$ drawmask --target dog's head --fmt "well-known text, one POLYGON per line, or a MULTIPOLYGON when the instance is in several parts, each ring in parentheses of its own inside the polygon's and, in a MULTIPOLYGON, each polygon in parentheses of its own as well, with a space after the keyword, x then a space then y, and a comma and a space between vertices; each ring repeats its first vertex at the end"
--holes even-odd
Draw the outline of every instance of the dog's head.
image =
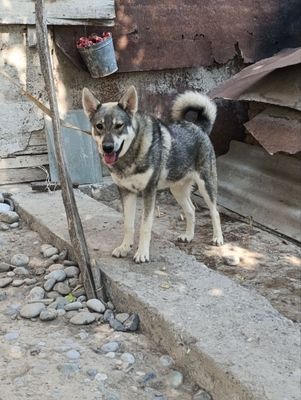
POLYGON ((89 89, 83 88, 82 99, 83 107, 86 114, 90 120, 92 125, 92 135, 96 142, 100 153, 105 163, 110 166, 114 165, 120 158, 126 154, 134 138, 135 134, 133 127, 132 121, 138 107, 138 102, 137 93, 135 87, 131 86, 125 93, 118 102, 102 103, 93 95, 89 89))

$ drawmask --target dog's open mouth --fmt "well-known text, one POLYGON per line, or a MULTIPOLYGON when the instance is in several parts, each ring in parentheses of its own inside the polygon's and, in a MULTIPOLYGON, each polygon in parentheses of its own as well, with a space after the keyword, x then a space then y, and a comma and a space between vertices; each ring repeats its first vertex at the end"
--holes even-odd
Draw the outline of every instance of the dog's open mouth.
POLYGON ((123 147, 124 141, 123 141, 117 152, 114 151, 110 153, 104 153, 104 155, 103 155, 105 163, 109 165, 112 165, 116 163, 118 159, 118 157, 123 147))

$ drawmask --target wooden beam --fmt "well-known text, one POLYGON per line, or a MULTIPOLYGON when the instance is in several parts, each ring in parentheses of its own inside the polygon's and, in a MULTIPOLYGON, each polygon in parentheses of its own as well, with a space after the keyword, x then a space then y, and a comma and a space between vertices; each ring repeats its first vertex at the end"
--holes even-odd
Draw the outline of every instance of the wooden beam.
MULTIPOLYGON (((79 0, 47 0, 46 3, 47 21, 48 25, 95 25, 110 26, 114 25, 115 11, 114 0, 86 0, 84 3, 79 0)), ((8 7, 4 4, 1 5, 0 17, 0 24, 16 24, 35 25, 35 15, 34 2, 31 0, 10 0, 8 7)))
POLYGON ((36 29, 38 46, 41 68, 44 78, 49 100, 53 129, 54 143, 58 167, 58 172, 62 189, 62 196, 67 218, 69 233, 71 241, 74 251, 81 273, 85 290, 88 298, 94 298, 99 297, 105 300, 105 293, 100 276, 95 286, 91 262, 84 233, 74 196, 71 180, 67 169, 63 150, 59 114, 53 75, 53 71, 50 56, 46 18, 44 12, 44 0, 36 0, 35 6, 36 16, 36 29))
POLYGON ((1 185, 8 184, 12 184, 28 182, 39 181, 45 181, 46 177, 46 173, 41 169, 36 167, 37 168, 25 168, 5 169, 1 169, 0 172, 0 179, 1 185))
POLYGON ((49 164, 48 160, 48 156, 47 154, 44 154, 40 155, 22 155, 14 157, 2 158, 0 160, 0 170, 9 169, 21 168, 32 167, 36 167, 40 166, 47 165, 49 164))

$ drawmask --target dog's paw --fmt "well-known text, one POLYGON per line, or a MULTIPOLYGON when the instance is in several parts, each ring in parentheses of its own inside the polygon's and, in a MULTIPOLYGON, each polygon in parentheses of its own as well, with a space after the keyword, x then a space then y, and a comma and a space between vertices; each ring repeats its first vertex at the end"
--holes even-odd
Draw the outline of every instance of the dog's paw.
POLYGON ((177 237, 177 241, 179 242, 188 243, 192 241, 194 236, 193 235, 181 234, 181 235, 177 237))
POLYGON ((117 258, 126 257, 131 249, 131 246, 126 245, 122 244, 121 245, 113 250, 112 255, 112 256, 117 258))
POLYGON ((142 263, 149 262, 149 252, 147 251, 142 251, 138 249, 134 257, 134 261, 137 263, 142 263))
POLYGON ((224 244, 223 236, 222 235, 217 237, 213 237, 213 240, 212 238, 213 245, 218 246, 220 246, 224 244))

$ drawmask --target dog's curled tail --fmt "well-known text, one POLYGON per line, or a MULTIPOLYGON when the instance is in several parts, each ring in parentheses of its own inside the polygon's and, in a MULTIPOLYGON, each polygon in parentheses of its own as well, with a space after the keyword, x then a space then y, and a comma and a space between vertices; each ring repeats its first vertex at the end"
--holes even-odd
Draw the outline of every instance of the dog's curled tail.
POLYGON ((180 121, 187 120, 194 123, 202 128, 205 133, 210 134, 213 125, 216 117, 217 109, 216 104, 206 95, 197 92, 191 91, 187 91, 182 94, 178 95, 175 100, 172 107, 172 118, 174 122, 180 121), (190 113, 191 115, 187 114, 190 113))

